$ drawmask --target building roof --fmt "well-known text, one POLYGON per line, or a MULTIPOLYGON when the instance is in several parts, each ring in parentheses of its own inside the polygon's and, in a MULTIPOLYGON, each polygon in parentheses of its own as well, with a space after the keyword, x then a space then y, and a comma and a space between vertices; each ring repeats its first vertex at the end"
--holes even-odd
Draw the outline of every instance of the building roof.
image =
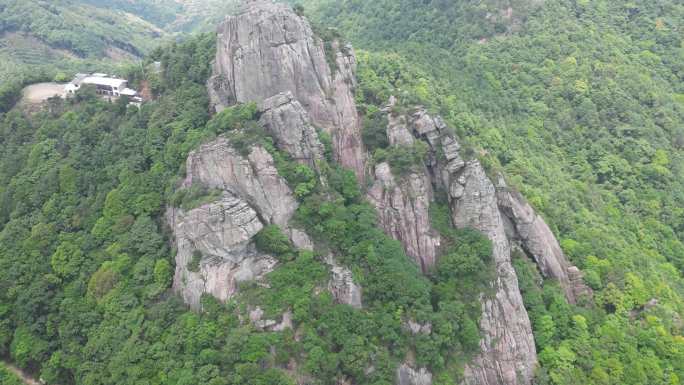
POLYGON ((121 79, 105 77, 95 76, 88 76, 81 81, 82 84, 93 84, 113 87, 120 88, 128 82, 124 79, 121 79))
POLYGON ((120 91, 120 95, 127 96, 135 96, 137 95, 137 91, 134 90, 129 88, 124 88, 124 89, 120 91))

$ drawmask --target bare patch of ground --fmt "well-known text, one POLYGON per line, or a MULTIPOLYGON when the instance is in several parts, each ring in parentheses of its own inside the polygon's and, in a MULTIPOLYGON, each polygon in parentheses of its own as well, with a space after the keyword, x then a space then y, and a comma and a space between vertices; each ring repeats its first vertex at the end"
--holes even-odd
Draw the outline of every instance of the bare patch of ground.
POLYGON ((64 97, 64 83, 38 83, 25 87, 22 93, 22 98, 21 102, 25 104, 39 104, 54 96, 64 97))

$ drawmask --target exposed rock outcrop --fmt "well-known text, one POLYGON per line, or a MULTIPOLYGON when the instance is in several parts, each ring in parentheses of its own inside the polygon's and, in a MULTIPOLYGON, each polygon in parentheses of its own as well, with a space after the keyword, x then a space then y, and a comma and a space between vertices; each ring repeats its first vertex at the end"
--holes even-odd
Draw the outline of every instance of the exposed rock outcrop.
POLYGON ((432 385, 432 374, 425 368, 421 368, 418 370, 413 369, 412 367, 406 364, 403 364, 398 367, 396 377, 396 385, 432 385))
POLYGON ((429 175, 425 169, 418 172, 413 172, 396 180, 387 163, 381 163, 375 166, 375 181, 368 191, 367 198, 376 208, 380 225, 388 235, 401 242, 408 255, 412 257, 425 272, 434 265, 440 242, 440 235, 432 229, 429 214, 430 203, 433 199, 432 185, 429 175))
POLYGON ((503 178, 500 176, 497 188, 498 204, 508 221, 507 232, 509 237, 513 242, 517 242, 520 246, 536 263, 544 277, 558 280, 569 302, 575 303, 580 296, 591 295, 591 289, 583 283, 582 275, 579 269, 571 265, 562 251, 560 245, 545 221, 538 215, 521 194, 508 188, 503 178))
POLYGON ((217 201, 186 212, 180 209, 170 209, 167 214, 169 224, 174 232, 177 250, 174 288, 188 305, 197 310, 200 306, 201 295, 207 293, 222 301, 228 300, 235 293, 239 282, 258 279, 272 270, 277 261, 273 257, 258 252, 251 242, 251 238, 263 228, 263 224, 258 217, 256 211, 245 201, 227 192, 217 201), (198 265, 192 269, 191 264, 196 257, 202 258, 194 263, 198 265))
POLYGON ((363 180, 365 169, 365 156, 360 131, 361 125, 354 101, 353 92, 356 61, 351 46, 341 47, 338 41, 327 45, 334 52, 329 52, 327 57, 334 58, 334 69, 328 64, 323 41, 315 36, 307 20, 295 14, 288 6, 265 1, 251 2, 236 15, 228 17, 218 28, 217 52, 212 75, 208 85, 210 97, 218 109, 240 102, 255 102, 264 107, 264 101, 279 93, 291 92, 309 114, 314 125, 323 129, 332 136, 335 157, 343 165, 354 170, 359 178, 363 180))
MULTIPOLYGON (((465 161, 460 154, 460 145, 441 118, 433 118, 424 109, 419 109, 409 116, 389 116, 388 137, 392 145, 411 145, 414 140, 424 140, 430 149, 423 177, 417 177, 423 184, 441 189, 447 193, 454 225, 458 227, 471 227, 479 230, 493 242, 493 256, 496 266, 496 280, 492 283, 494 295, 482 297, 482 314, 480 326, 483 335, 480 354, 466 366, 465 375, 467 385, 505 385, 530 384, 537 364, 536 351, 529 319, 518 286, 517 277, 511 263, 511 250, 504 226, 504 219, 498 207, 496 189, 478 161, 465 161)), ((434 262, 435 254, 418 249, 417 253, 410 245, 420 243, 420 232, 396 231, 397 223, 413 223, 424 214, 423 228, 429 228, 428 208, 432 198, 431 190, 409 191, 412 183, 403 183, 397 188, 387 167, 381 164, 376 169, 376 181, 369 195, 379 212, 385 231, 403 243, 408 253, 421 260, 427 257, 434 262), (387 191, 395 193, 396 199, 386 197, 387 191), (392 207, 394 212, 387 213, 386 206, 392 207), (392 202, 395 204, 381 204, 377 202, 392 202), (399 205, 395 201, 411 203, 399 205)), ((440 245, 432 243, 432 247, 440 245)))
POLYGON ((328 288, 332 294, 337 303, 349 305, 357 309, 362 309, 362 289, 354 282, 352 272, 348 269, 336 263, 332 255, 330 255, 327 260, 328 265, 331 267, 331 278, 328 284, 328 288))
POLYGON ((201 147, 189 155, 187 162, 187 177, 184 183, 187 187, 196 183, 209 187, 229 191, 245 200, 252 205, 263 221, 267 224, 275 224, 285 228, 298 206, 291 190, 284 179, 279 176, 272 157, 263 147, 252 145, 247 156, 243 156, 232 146, 227 138, 219 137, 218 139, 201 147))
POLYGON ((295 242, 304 245, 311 242, 303 232, 288 228, 288 223, 298 206, 288 185, 278 174, 271 155, 260 146, 252 146, 247 156, 241 155, 224 136, 204 145, 189 155, 187 162, 187 177, 183 184, 187 188, 195 184, 222 190, 224 195, 217 201, 186 212, 180 209, 169 209, 168 221, 174 232, 177 250, 174 288, 192 308, 199 309, 201 295, 207 293, 224 302, 236 293, 238 282, 260 279, 274 268, 276 261, 273 257, 258 252, 251 239, 266 225, 275 224, 287 230, 295 242), (191 268, 191 263, 199 265, 191 268))
POLYGON ((265 100, 263 104, 261 117, 259 122, 274 139, 278 148, 288 153, 294 160, 308 165, 313 169, 318 170, 317 162, 323 160, 325 150, 319 139, 317 132, 311 123, 308 114, 291 93, 282 93, 265 100))
MULTIPOLYGON (((496 277, 493 283, 494 296, 483 298, 483 312, 480 323, 483 338, 480 343, 481 352, 472 362, 467 365, 465 370, 466 384, 473 385, 496 384, 506 385, 527 384, 531 383, 537 363, 536 351, 530 323, 520 292, 516 273, 511 263, 510 245, 505 233, 503 219, 498 207, 495 188, 478 161, 471 161, 466 164, 461 172, 449 177, 462 187, 455 196, 451 193, 452 220, 457 227, 470 227, 478 229, 492 241, 494 262, 496 266, 496 277)), ((449 180, 449 185, 455 182, 449 180)))
POLYGON ((250 311, 249 316, 250 321, 254 327, 258 329, 258 330, 276 332, 294 328, 292 319, 293 315, 290 309, 283 313, 281 321, 279 323, 277 320, 269 319, 263 319, 264 311, 259 307, 258 307, 250 311))

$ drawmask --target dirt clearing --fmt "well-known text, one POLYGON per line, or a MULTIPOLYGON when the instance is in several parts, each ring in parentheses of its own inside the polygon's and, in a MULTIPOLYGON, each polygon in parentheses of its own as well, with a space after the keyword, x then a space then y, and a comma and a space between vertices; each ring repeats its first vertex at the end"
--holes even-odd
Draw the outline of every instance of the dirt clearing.
POLYGON ((22 103, 36 104, 41 103, 54 96, 64 97, 64 88, 65 84, 61 83, 38 83, 25 87, 22 94, 22 103))

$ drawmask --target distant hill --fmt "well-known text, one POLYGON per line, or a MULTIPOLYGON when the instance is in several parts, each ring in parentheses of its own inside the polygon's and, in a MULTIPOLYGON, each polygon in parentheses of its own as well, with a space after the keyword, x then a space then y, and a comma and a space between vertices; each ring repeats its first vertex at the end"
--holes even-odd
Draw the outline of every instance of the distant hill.
POLYGON ((210 29, 217 20, 230 11, 234 0, 210 0, 206 1, 186 0, 0 0, 0 82, 28 77, 51 77, 61 71, 66 73, 93 69, 108 70, 119 63, 138 59, 148 53, 162 41, 176 39, 192 31, 210 29))

